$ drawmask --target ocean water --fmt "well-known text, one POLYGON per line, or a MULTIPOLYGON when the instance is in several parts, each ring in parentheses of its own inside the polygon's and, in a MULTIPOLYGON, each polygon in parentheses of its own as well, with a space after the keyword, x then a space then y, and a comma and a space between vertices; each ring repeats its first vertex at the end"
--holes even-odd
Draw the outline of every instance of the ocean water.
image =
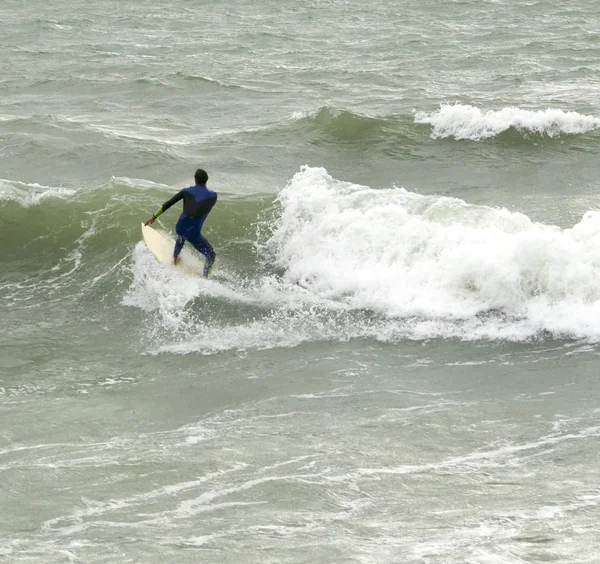
MULTIPOLYGON (((557 2, 490 0, 237 2, 1 0, 0 22, 0 562, 445 564, 600 563, 600 382, 600 53, 598 8, 592 0, 557 2), (177 190, 191 183, 196 167, 205 167, 220 198, 203 231, 219 254, 212 279, 198 279, 158 263, 141 240, 140 223, 177 190)), ((154 226, 172 234, 179 210, 166 212, 154 226)))

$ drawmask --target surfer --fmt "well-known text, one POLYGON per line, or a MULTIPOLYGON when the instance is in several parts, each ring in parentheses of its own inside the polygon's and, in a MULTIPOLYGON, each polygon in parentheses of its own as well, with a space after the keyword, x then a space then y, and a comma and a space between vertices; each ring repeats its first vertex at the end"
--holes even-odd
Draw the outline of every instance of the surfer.
POLYGON ((176 225, 177 238, 174 249, 174 264, 176 265, 180 259, 179 255, 186 241, 192 244, 206 259, 204 267, 204 277, 208 278, 215 260, 216 254, 209 242, 201 233, 202 226, 207 216, 217 201, 217 193, 207 188, 208 174, 202 169, 198 169, 195 173, 195 185, 183 189, 165 203, 145 222, 146 226, 152 224, 162 213, 166 211, 178 201, 183 200, 183 211, 176 225))

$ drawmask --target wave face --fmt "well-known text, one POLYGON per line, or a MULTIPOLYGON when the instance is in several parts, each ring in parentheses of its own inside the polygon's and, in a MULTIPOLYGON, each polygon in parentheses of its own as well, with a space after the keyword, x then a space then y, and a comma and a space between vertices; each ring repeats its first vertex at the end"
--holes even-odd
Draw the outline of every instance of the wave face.
MULTIPOLYGON (((166 199, 173 189, 143 181, 116 179, 104 187, 70 192, 50 187, 29 187, 5 181, 2 185, 0 215, 6 222, 2 259, 9 273, 0 286, 0 296, 16 315, 22 307, 64 303, 83 316, 108 316, 128 327, 135 309, 136 326, 127 330, 139 333, 140 345, 150 351, 183 353, 287 347, 309 341, 365 338, 394 343, 404 339, 523 340, 551 337, 593 340, 600 338, 600 212, 590 211, 569 230, 534 222, 527 216, 502 209, 471 205, 457 198, 418 195, 401 188, 379 189, 338 181, 321 168, 302 167, 273 201, 273 197, 223 198, 207 222, 206 233, 219 254, 215 277, 209 281, 190 277, 158 264, 140 240, 139 224, 156 202, 166 199), (139 324, 139 314, 149 322, 139 324)), ((164 230, 171 231, 177 216, 161 218, 164 230)))
POLYGON ((351 111, 328 107, 324 107, 315 111, 303 113, 297 113, 293 115, 293 125, 299 128, 299 133, 306 132, 319 136, 324 141, 339 145, 352 144, 359 142, 378 143, 385 143, 387 138, 394 137, 397 143, 413 140, 418 135, 411 123, 409 116, 399 116, 393 115, 377 117, 359 114, 351 111))
POLYGON ((562 135, 573 135, 589 133, 600 128, 600 118, 589 115, 583 115, 573 111, 566 112, 560 109, 549 108, 545 110, 531 111, 513 107, 506 107, 499 110, 493 110, 483 111, 479 108, 469 105, 454 104, 450 105, 442 105, 438 111, 433 113, 428 113, 420 111, 415 113, 415 123, 432 125, 431 138, 453 138, 459 140, 468 140, 479 141, 495 137, 509 130, 513 129, 523 136, 532 135, 555 137, 562 135))

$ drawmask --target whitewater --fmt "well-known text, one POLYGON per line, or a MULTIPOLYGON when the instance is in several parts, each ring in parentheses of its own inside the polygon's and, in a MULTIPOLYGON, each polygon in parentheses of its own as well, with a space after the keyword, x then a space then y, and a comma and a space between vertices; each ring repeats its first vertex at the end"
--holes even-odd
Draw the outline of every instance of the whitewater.
POLYGON ((568 112, 555 108, 534 111, 515 107, 508 107, 497 110, 482 111, 480 108, 461 104, 445 104, 435 113, 428 113, 420 111, 415 113, 415 123, 428 124, 432 126, 431 138, 453 137, 458 139, 479 141, 494 137, 510 129, 514 129, 525 136, 540 135, 552 138, 562 135, 572 135, 588 133, 600 128, 600 118, 590 115, 582 115, 573 111, 568 112))

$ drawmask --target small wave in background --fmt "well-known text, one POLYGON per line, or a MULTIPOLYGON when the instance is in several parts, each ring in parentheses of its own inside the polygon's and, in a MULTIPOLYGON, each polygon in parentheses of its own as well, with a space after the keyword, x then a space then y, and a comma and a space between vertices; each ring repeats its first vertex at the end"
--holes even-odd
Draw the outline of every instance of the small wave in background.
POLYGON ((422 124, 428 124, 432 126, 431 137, 435 139, 440 138, 454 138, 458 140, 467 140, 480 141, 498 136, 511 129, 516 131, 523 136, 546 136, 551 138, 562 136, 585 134, 600 129, 600 118, 589 115, 583 115, 573 111, 564 111, 560 109, 550 108, 543 110, 527 110, 514 107, 506 107, 499 110, 482 110, 475 106, 459 104, 444 104, 438 111, 431 113, 421 111, 415 112, 415 123, 422 124))

